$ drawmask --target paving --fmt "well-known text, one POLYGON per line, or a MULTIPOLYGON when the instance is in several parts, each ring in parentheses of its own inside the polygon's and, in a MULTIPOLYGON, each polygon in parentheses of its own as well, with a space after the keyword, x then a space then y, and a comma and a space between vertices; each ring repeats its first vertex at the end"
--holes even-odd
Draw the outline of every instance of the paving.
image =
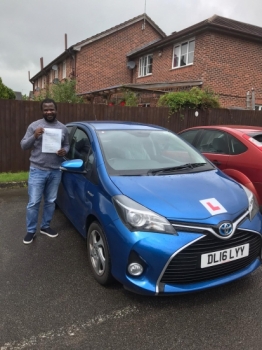
POLYGON ((262 346, 262 299, 261 295, 262 285, 262 272, 261 267, 248 277, 221 287, 199 293, 169 297, 145 297, 128 292, 118 282, 107 288, 96 283, 87 267, 86 247, 85 242, 60 210, 56 210, 52 225, 59 233, 58 238, 50 238, 39 233, 32 244, 26 246, 22 242, 25 232, 25 212, 27 201, 27 187, 22 187, 0 189, 0 350, 23 349, 46 350, 54 349, 91 350, 111 349, 116 350, 150 350, 154 349, 165 350, 209 350, 213 349, 246 350, 260 350, 262 346))

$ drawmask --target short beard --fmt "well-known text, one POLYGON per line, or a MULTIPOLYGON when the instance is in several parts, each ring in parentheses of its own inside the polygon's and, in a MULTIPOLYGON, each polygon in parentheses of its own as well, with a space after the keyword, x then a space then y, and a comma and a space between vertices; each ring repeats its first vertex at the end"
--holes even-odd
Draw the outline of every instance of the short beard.
POLYGON ((52 123, 56 118, 56 116, 54 115, 52 120, 48 119, 44 116, 44 118, 48 123, 52 123))

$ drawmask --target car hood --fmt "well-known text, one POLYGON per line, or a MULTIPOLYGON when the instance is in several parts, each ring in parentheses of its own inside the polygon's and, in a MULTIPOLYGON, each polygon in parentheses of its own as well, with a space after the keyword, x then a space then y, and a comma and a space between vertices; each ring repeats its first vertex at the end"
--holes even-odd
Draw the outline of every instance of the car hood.
POLYGON ((219 170, 200 172, 188 174, 180 174, 164 176, 112 176, 111 179, 121 192, 128 197, 157 213, 169 219, 188 220, 203 220, 221 214, 217 208, 222 205, 225 219, 231 219, 237 213, 243 212, 248 206, 248 201, 244 190, 239 184, 227 176, 219 170), (211 206, 211 210, 206 209, 205 202, 211 206))

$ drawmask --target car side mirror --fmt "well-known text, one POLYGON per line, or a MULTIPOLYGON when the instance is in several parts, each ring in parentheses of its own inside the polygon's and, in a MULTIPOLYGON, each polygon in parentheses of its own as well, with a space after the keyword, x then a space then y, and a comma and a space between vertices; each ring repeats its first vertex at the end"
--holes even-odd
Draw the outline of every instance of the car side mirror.
POLYGON ((84 169, 84 163, 82 159, 72 159, 74 160, 69 160, 65 161, 61 164, 60 169, 61 171, 74 172, 81 173, 85 174, 86 172, 84 169))

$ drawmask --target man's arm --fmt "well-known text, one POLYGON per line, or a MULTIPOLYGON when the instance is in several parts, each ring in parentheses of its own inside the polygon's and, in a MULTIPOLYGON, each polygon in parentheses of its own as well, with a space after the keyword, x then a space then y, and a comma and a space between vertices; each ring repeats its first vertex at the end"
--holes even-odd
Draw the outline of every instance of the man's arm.
POLYGON ((40 127, 35 130, 33 129, 32 125, 29 125, 29 126, 24 137, 23 138, 20 143, 22 149, 25 150, 32 148, 36 139, 43 134, 44 130, 42 127, 40 127))

